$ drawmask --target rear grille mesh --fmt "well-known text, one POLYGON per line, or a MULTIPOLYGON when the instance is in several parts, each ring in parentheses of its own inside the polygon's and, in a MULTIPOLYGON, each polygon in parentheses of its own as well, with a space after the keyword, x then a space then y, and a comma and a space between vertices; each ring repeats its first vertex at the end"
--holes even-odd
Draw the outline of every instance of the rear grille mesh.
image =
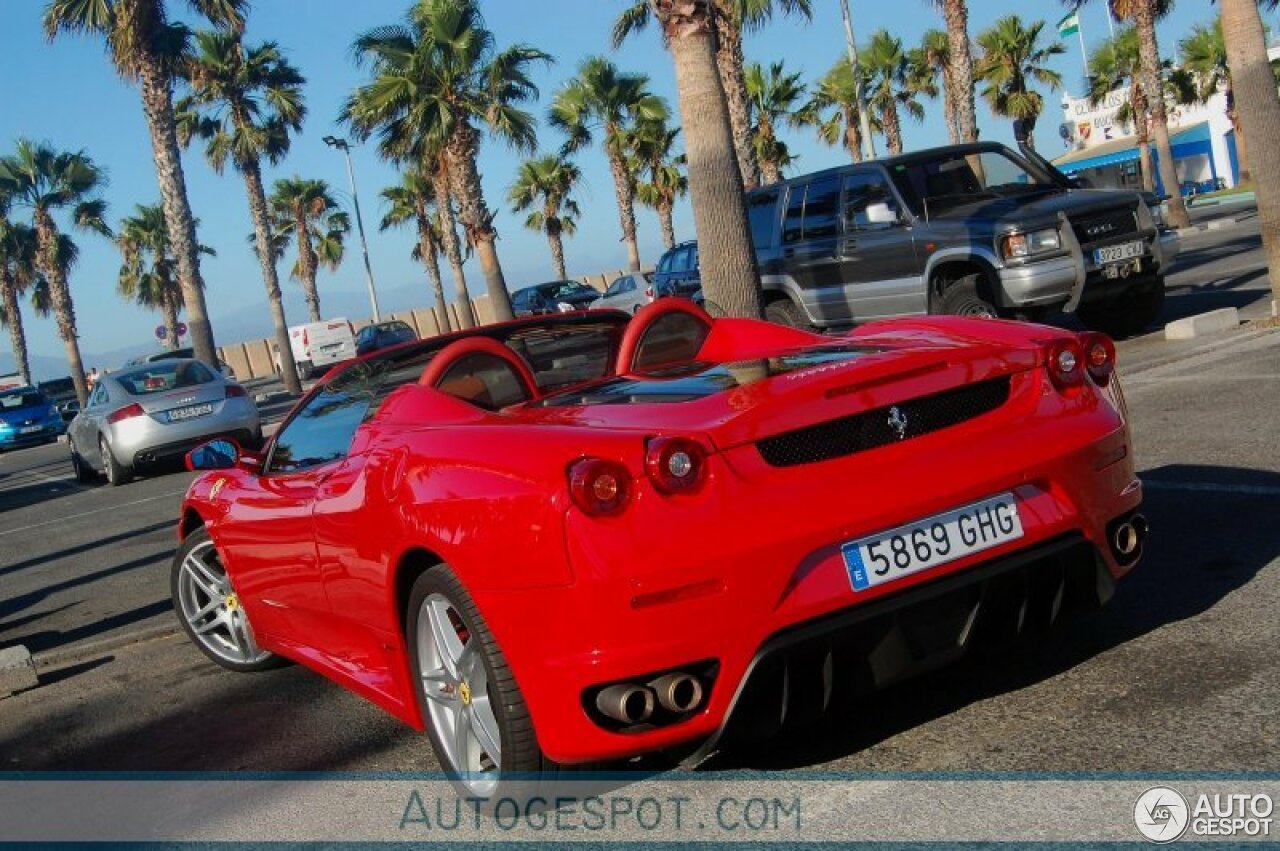
POLYGON ((1137 232, 1137 223, 1135 211, 1126 209, 1072 220, 1072 226, 1080 243, 1087 244, 1132 234, 1137 232))
POLYGON ((787 432, 758 441, 756 445, 765 461, 772 466, 785 467, 833 459, 928 434, 966 421, 999 408, 1009 399, 1011 378, 1003 376, 853 415, 787 432), (901 424, 901 418, 905 418, 905 429, 901 424), (892 416, 895 408, 899 416, 892 416))

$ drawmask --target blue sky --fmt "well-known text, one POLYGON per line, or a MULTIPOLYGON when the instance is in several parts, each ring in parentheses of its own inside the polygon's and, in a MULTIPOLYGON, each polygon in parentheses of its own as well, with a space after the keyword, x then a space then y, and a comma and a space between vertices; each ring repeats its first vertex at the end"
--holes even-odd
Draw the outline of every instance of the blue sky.
MULTIPOLYGON (((6 0, 6 25, 0 32, 0 87, 6 102, 0 113, 0 150, 22 135, 70 149, 84 149, 109 172, 108 198, 112 222, 159 197, 138 93, 116 76, 98 40, 63 36, 50 45, 40 31, 43 0, 6 0)), ((349 59, 349 45, 357 31, 401 20, 408 0, 257 0, 248 20, 247 41, 276 40, 306 77, 309 117, 287 160, 266 172, 268 181, 295 173, 327 179, 347 203, 347 183, 341 156, 321 143, 324 135, 342 132, 335 119, 344 96, 365 78, 349 59)), ((654 31, 643 32, 614 54, 608 50, 608 29, 623 0, 482 0, 483 11, 501 46, 523 40, 556 56, 557 64, 534 72, 543 98, 532 110, 543 120, 551 96, 586 54, 609 53, 622 68, 650 74, 653 89, 676 105, 671 61, 654 31)), ((199 237, 219 254, 202 262, 216 334, 218 318, 265 306, 260 269, 245 240, 251 227, 242 180, 230 171, 218 177, 194 149, 184 157, 192 206, 202 221, 199 237)), ((124 301, 115 292, 120 255, 107 239, 78 234, 82 260, 71 278, 83 350, 91 355, 149 341, 158 317, 124 301)), ((375 192, 397 178, 369 146, 352 150, 374 271, 386 310, 428 305, 431 300, 424 270, 410 259, 411 232, 377 232, 382 210, 375 192)), ((577 155, 586 180, 579 198, 584 214, 577 236, 566 244, 570 275, 596 273, 626 265, 607 162, 597 148, 577 155)), ((837 0, 814 0, 815 20, 811 25, 782 19, 747 39, 748 60, 783 61, 810 81, 825 72, 845 50, 837 0)), ((488 141, 482 149, 481 169, 488 202, 498 210, 499 251, 510 288, 553 277, 545 239, 524 227, 502 202, 521 155, 488 141)), ((850 0, 860 41, 882 26, 911 44, 928 28, 942 25, 925 0, 850 0)), ((970 0, 971 26, 975 33, 1001 15, 1015 12, 1054 23, 1065 11, 1055 0, 970 0)), ((363 290, 363 270, 353 237, 345 264, 335 273, 320 272, 321 298, 350 305, 363 290)), ((809 130, 782 131, 799 159, 792 172, 814 171, 843 161, 842 151, 820 145, 809 130)), ((1204 0, 1183 0, 1161 27, 1162 49, 1168 52, 1193 23, 1211 19, 1216 10, 1204 0)), ((908 149, 947 142, 939 104, 931 102, 925 122, 904 128, 908 149)), ((35 318, 26 310, 29 345, 34 354, 60 356, 63 350, 52 321, 35 318)), ((654 263, 661 252, 660 232, 653 212, 640 208, 638 214, 642 259, 654 263)), ((1060 151, 1058 97, 1053 95, 1037 135, 1042 152, 1060 151)), ((1080 89, 1081 59, 1074 35, 1055 64, 1070 89, 1080 89)), ((1107 34, 1102 2, 1080 12, 1086 40, 1093 43, 1107 34)), ((980 101, 979 121, 983 137, 1012 143, 1008 123, 994 119, 980 101)), ((303 319, 297 285, 286 277, 291 255, 280 268, 292 322, 303 319)), ((692 219, 686 203, 676 211, 677 237, 692 238, 692 219)), ((543 123, 538 137, 543 150, 555 150, 562 139, 543 123)), ((482 292, 483 279, 473 260, 466 271, 473 292, 482 292)), ((0 342, 0 373, 9 362, 7 334, 0 342)))

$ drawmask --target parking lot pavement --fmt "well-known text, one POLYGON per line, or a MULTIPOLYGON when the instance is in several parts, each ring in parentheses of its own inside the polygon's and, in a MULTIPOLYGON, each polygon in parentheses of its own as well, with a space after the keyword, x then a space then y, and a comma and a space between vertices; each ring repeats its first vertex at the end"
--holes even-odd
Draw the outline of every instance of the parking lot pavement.
MULTIPOLYGON (((797 737, 714 757, 710 767, 806 767, 854 770, 1277 770, 1280 766, 1280 728, 1273 719, 1280 698, 1280 618, 1280 526, 1272 521, 1280 498, 1280 452, 1273 443, 1280 412, 1280 334, 1245 330, 1175 345, 1153 336, 1121 343, 1121 366, 1152 531, 1149 552, 1108 608, 1056 638, 1034 658, 958 667, 905 686, 797 737)), ((0 764, 8 768, 342 770, 434 769, 425 740, 346 691, 298 667, 245 676, 220 671, 177 635, 96 651, 87 642, 140 634, 150 625, 174 624, 167 602, 167 560, 173 546, 171 522, 187 473, 143 480, 122 488, 74 485, 62 445, 0 456, 0 645, 25 642, 44 660, 41 687, 0 702, 0 764)), ((1170 315, 1235 299, 1248 315, 1261 315, 1268 298, 1255 225, 1244 222, 1188 238, 1189 263, 1170 280, 1170 315)))

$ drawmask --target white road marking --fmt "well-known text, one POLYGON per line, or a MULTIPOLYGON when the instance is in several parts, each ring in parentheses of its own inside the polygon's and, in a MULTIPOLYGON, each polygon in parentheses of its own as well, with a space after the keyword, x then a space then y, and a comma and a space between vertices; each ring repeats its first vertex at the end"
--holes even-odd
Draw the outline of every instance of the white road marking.
POLYGON ((59 524, 104 512, 112 511, 161 499, 170 499, 181 496, 186 490, 162 494, 70 515, 50 520, 6 530, 0 530, 0 537, 40 528, 51 525, 59 524))
POLYGON ((1155 481, 1142 480, 1144 489, 1181 491, 1235 495, 1262 496, 1273 496, 1280 497, 1280 486, 1274 486, 1201 482, 1155 481))

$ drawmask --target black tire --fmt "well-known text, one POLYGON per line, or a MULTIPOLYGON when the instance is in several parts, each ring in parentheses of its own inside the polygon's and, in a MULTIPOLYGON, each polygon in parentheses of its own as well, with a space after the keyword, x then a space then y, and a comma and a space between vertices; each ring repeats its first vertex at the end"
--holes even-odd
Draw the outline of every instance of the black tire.
POLYGON ((764 314, 766 320, 780 325, 809 331, 810 326, 800 309, 790 298, 785 297, 770 302, 765 305, 764 314))
POLYGON ((94 481, 98 478, 98 474, 92 468, 80 455, 73 444, 69 439, 68 443, 73 471, 76 481, 80 483, 89 483, 94 481))
MULTIPOLYGON (((286 658, 265 651, 266 657, 258 661, 250 662, 238 662, 219 655, 210 650, 196 634, 192 626, 184 615, 180 589, 182 566, 188 555, 197 548, 212 544, 210 536, 203 526, 189 534, 175 553, 172 561, 170 582, 171 598, 175 614, 183 630, 191 642, 207 657, 222 668, 241 673, 250 673, 277 668, 291 663, 286 658)), ((217 558, 217 550, 213 548, 212 552, 217 558)))
POLYGON ((133 480, 134 472, 130 466, 122 464, 116 459, 105 437, 99 436, 99 446, 104 468, 104 473, 109 483, 113 486, 121 486, 133 480))
POLYGON ((936 300, 934 313, 977 318, 998 318, 1000 314, 996 306, 984 295, 981 286, 982 277, 978 274, 972 274, 953 281, 936 300))
POLYGON ((1159 318, 1163 310, 1165 298, 1165 288, 1162 280, 1156 284, 1139 291, 1129 293, 1117 299, 1079 305, 1077 315, 1083 324, 1090 329, 1103 332, 1114 338, 1125 338, 1141 334, 1159 318))
POLYGON ((409 594, 405 615, 412 679, 416 684, 415 692, 436 755, 457 789, 466 796, 495 800, 514 795, 525 796, 537 787, 529 781, 530 776, 545 777, 556 773, 560 768, 547 758, 540 749, 527 706, 504 654, 464 585, 448 565, 440 564, 425 571, 417 578, 409 594), (443 596, 458 615, 471 641, 478 641, 486 675, 489 700, 499 731, 502 754, 498 770, 501 775, 525 775, 520 781, 500 781, 492 792, 480 794, 460 778, 456 766, 448 764, 447 751, 432 721, 421 675, 419 642, 420 616, 424 600, 435 594, 443 596))

